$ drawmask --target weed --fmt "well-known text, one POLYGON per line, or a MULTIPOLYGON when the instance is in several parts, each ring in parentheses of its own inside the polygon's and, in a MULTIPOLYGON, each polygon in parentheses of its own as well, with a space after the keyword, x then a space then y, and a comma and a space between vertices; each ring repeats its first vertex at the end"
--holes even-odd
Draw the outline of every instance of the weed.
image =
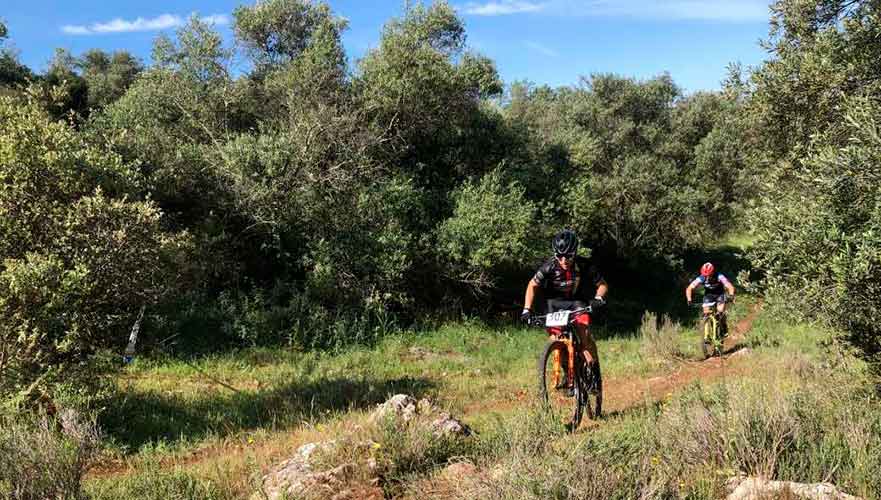
POLYGON ((73 500, 83 498, 81 487, 83 477, 97 450, 100 436, 94 421, 70 410, 63 410, 58 418, 45 415, 34 416, 26 415, 0 417, 0 498, 19 500, 40 500, 48 498, 67 499, 73 500))

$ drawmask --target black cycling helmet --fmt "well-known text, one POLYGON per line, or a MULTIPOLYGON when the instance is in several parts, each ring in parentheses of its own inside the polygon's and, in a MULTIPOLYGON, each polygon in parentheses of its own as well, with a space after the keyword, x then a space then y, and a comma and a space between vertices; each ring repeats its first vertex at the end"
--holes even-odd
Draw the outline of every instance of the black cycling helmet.
POLYGON ((565 229, 554 236, 552 244, 555 255, 559 256, 562 255, 573 255, 577 253, 579 242, 575 232, 569 229, 565 229))

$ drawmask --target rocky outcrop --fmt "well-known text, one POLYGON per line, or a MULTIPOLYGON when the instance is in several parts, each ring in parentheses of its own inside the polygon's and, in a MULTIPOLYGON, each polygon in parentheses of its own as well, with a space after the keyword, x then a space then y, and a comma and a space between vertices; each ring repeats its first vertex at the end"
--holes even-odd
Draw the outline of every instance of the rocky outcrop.
POLYGON ((444 435, 471 436, 471 430, 468 426, 457 419, 453 418, 448 412, 442 412, 437 419, 432 422, 431 426, 432 430, 435 435, 444 435))
MULTIPOLYGON (((382 498, 382 491, 379 485, 377 462, 371 452, 381 448, 381 444, 370 441, 353 443, 351 439, 340 438, 339 442, 333 441, 306 444, 299 447, 292 457, 278 464, 263 477, 261 490, 251 496, 252 500, 262 499, 275 500, 283 498, 327 498, 339 500, 361 498, 382 498), (355 462, 338 465, 328 470, 315 471, 314 454, 320 450, 333 450, 344 445, 347 451, 345 455, 355 462), (365 476, 375 478, 369 481, 364 480, 365 476)), ((416 432, 430 433, 436 436, 471 436, 471 430, 466 424, 454 418, 447 412, 442 412, 427 399, 417 400, 410 395, 398 394, 378 406, 370 416, 370 421, 375 424, 383 419, 394 419, 416 432)))
POLYGON ((837 487, 829 483, 816 483, 808 484, 786 481, 773 481, 760 478, 737 477, 728 480, 727 488, 730 493, 725 500, 764 500, 770 498, 786 498, 810 500, 863 500, 858 497, 853 496, 840 491, 837 487))

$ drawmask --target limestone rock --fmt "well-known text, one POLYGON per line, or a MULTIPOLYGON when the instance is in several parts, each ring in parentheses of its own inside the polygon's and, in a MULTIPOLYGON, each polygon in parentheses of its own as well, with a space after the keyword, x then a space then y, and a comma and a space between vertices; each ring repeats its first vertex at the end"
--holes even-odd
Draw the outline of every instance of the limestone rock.
POLYGON ((314 474, 310 463, 310 459, 314 451, 332 446, 333 442, 321 442, 319 443, 310 443, 300 446, 292 457, 280 463, 264 476, 262 484, 263 496, 259 492, 252 495, 253 500, 265 498, 274 500, 288 496, 296 496, 304 492, 310 487, 330 478, 322 473, 314 474))
POLYGON ((386 418, 387 416, 392 415, 396 418, 400 418, 405 421, 409 421, 415 417, 418 413, 418 403, 416 399, 409 395, 405 394, 399 394, 394 396, 384 403, 380 405, 373 414, 374 419, 386 418))
POLYGON ((436 435, 446 435, 469 436, 471 435, 471 429, 465 424, 454 418, 447 412, 442 412, 439 417, 431 423, 432 432, 436 435))
POLYGON ((728 480, 727 487, 730 493, 725 500, 761 500, 786 495, 785 498, 794 498, 808 500, 861 500, 860 498, 842 492, 830 483, 815 483, 809 484, 785 481, 773 481, 760 478, 751 478, 737 477, 728 480))

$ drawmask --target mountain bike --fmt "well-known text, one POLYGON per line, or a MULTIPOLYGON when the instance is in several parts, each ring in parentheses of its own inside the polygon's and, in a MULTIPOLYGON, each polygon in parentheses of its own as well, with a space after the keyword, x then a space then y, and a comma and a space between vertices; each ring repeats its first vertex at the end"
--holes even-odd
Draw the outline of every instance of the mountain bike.
POLYGON ((726 313, 720 313, 716 308, 716 302, 708 302, 694 305, 702 310, 701 320, 700 322, 702 335, 700 343, 704 359, 714 356, 721 356, 723 352, 725 334, 722 330, 722 322, 726 320, 724 317, 726 313), (707 306, 713 311, 709 314, 703 311, 707 306))
POLYGON ((577 318, 582 315, 589 315, 591 310, 590 306, 571 310, 563 310, 548 314, 534 317, 529 325, 544 327, 553 337, 546 345, 538 361, 539 390, 541 399, 546 408, 562 418, 567 429, 571 432, 578 428, 586 407, 590 419, 599 418, 601 414, 602 402, 602 385, 600 375, 589 369, 583 358, 582 347, 575 325, 577 318))

